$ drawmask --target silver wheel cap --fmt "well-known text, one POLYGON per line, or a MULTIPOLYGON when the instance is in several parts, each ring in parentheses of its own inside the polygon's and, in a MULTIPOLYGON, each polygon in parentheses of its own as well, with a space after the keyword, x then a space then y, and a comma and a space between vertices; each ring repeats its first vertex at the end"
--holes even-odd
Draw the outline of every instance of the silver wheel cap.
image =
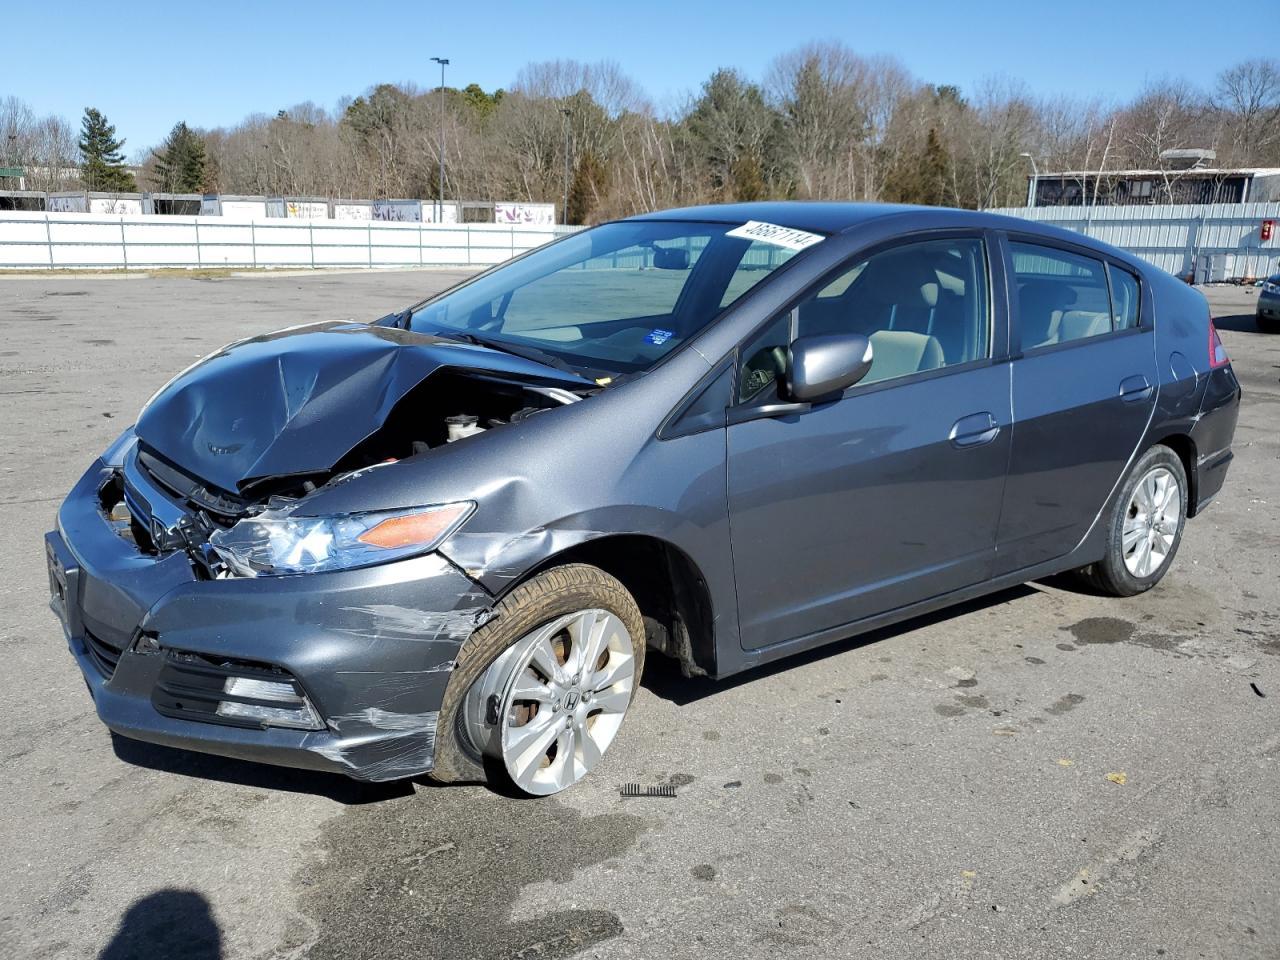
POLYGON ((596 766, 620 729, 634 690, 635 667, 631 636, 619 618, 603 609, 589 609, 562 616, 529 633, 498 658, 474 686, 467 714, 470 736, 484 752, 501 760, 512 780, 522 791, 537 795, 553 794, 575 784, 596 766), (486 702, 483 711, 475 700, 476 696, 486 702))
POLYGON ((1122 530, 1122 555, 1127 570, 1135 577, 1145 579, 1159 570, 1167 560, 1176 538, 1181 521, 1181 491, 1177 480, 1171 471, 1164 467, 1156 467, 1141 478, 1135 489, 1124 520, 1122 530))

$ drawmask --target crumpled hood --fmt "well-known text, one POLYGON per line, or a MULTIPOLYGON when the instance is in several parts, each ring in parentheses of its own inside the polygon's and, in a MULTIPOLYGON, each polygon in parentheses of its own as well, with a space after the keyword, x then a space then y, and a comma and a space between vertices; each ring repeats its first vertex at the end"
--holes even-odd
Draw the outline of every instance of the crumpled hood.
POLYGON ((238 492, 248 483, 260 478, 323 473, 381 426, 397 402, 424 379, 442 367, 469 368, 539 383, 574 388, 591 383, 542 364, 485 348, 393 328, 349 322, 331 322, 300 327, 237 342, 206 358, 168 384, 141 413, 135 429, 139 440, 200 480, 229 492, 238 492))

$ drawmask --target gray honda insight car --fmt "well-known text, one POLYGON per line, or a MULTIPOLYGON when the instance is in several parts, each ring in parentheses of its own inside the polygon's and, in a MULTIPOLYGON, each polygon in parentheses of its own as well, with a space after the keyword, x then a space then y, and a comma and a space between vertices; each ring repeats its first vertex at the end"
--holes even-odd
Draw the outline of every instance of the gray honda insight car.
POLYGON ((699 207, 638 216, 569 235, 376 323, 322 322, 236 342, 205 358, 164 385, 71 490, 46 541, 52 603, 104 724, 126 738, 380 781, 429 773, 443 782, 506 777, 527 794, 554 794, 588 774, 616 739, 651 648, 677 661, 686 674, 719 677, 1021 582, 1072 569, 1097 591, 1125 597, 1151 588, 1170 568, 1185 524, 1219 492, 1228 468, 1241 391, 1200 293, 1118 249, 1031 222, 957 210, 832 203, 764 203, 699 207))

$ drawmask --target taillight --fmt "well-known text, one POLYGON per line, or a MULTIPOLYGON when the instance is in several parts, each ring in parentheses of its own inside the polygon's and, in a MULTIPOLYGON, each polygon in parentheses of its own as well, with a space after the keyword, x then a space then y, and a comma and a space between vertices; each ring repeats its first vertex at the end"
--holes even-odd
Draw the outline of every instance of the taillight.
POLYGON ((1209 324, 1209 339, 1208 348, 1210 369, 1214 369, 1230 364, 1230 358, 1211 318, 1209 324))

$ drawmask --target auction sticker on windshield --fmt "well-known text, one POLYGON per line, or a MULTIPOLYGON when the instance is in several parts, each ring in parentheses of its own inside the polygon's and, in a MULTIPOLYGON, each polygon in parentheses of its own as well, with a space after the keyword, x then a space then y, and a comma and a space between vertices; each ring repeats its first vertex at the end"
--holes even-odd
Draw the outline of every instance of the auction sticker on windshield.
POLYGON ((726 236, 752 240, 796 251, 802 250, 819 242, 824 238, 820 235, 759 221, 748 221, 742 225, 726 232, 726 236))

